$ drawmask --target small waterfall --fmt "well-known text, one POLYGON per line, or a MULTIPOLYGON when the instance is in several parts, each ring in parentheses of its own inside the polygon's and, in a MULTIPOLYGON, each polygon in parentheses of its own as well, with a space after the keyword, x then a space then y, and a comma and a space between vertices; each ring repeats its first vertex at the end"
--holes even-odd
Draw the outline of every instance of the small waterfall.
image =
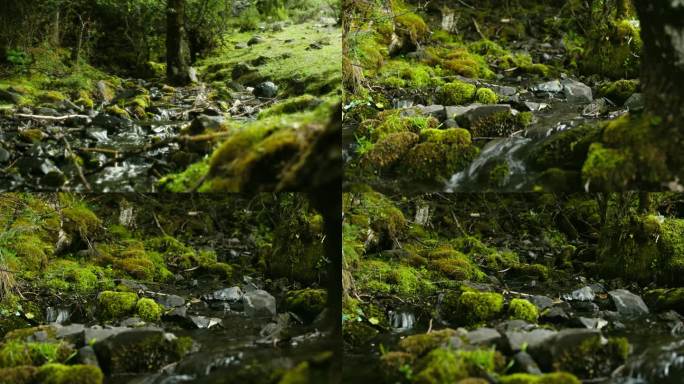
POLYGON ((409 330, 413 328, 415 323, 415 316, 412 312, 404 311, 392 311, 389 313, 391 328, 396 332, 403 332, 409 330))
POLYGON ((623 370, 623 376, 612 382, 620 384, 679 384, 684 376, 684 339, 663 343, 662 344, 649 347, 643 352, 630 357, 623 370))
POLYGON ((62 324, 68 321, 71 315, 68 309, 62 308, 48 307, 46 310, 46 319, 48 323, 53 323, 62 324))
POLYGON ((518 189, 523 186, 524 178, 526 172, 526 168, 524 163, 517 155, 519 151, 527 146, 532 140, 528 138, 517 136, 507 138, 499 139, 487 144, 477 157, 468 168, 452 176, 447 185, 446 192, 462 191, 466 188, 471 189, 476 186, 479 189, 481 182, 486 182, 489 178, 488 172, 491 172, 493 166, 505 162, 508 166, 509 173, 504 182, 508 189, 518 189))

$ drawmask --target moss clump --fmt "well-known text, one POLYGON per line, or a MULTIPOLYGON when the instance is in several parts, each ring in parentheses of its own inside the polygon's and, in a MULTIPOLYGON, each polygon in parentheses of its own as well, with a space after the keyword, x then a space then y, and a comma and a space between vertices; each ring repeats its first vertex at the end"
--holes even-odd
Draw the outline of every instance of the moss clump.
POLYGON ((390 168, 398 163, 413 146, 419 142, 419 136, 412 132, 399 132, 392 133, 384 137, 376 143, 373 146, 363 157, 361 161, 364 165, 367 164, 372 170, 381 170, 390 168))
POLYGON ((493 372, 496 368, 496 354, 494 350, 474 350, 470 351, 454 350, 443 348, 439 348, 433 350, 417 362, 416 369, 418 372, 413 379, 413 383, 426 384, 446 384, 472 377, 480 376, 485 372, 493 372))
MULTIPOLYGON (((98 267, 69 260, 60 259, 51 262, 45 272, 44 277, 41 282, 44 286, 55 293, 62 292, 71 292, 83 294, 91 293, 97 290, 100 277, 104 275, 102 269, 98 267)), ((105 281, 102 285, 106 285, 105 281)))
POLYGON ((299 364, 293 368, 289 370, 283 375, 278 384, 305 384, 310 382, 309 379, 310 374, 309 363, 305 361, 299 364))
POLYGON ((502 312, 503 306, 503 296, 497 293, 491 292, 477 292, 469 291, 461 294, 458 300, 458 316, 460 321, 464 324, 475 324, 488 321, 494 319, 502 312))
POLYGON ((190 165, 187 169, 179 173, 167 175, 160 179, 158 183, 159 187, 164 191, 178 193, 184 193, 193 190, 207 174, 209 170, 209 163, 204 159, 203 161, 190 165))
POLYGON ((104 318, 111 319, 119 318, 133 313, 136 308, 136 305, 138 301, 138 297, 136 293, 126 292, 103 291, 98 296, 98 302, 100 307, 101 313, 104 318))
POLYGON ((19 131, 19 138, 26 142, 30 143, 39 142, 43 139, 45 135, 44 134, 40 129, 24 129, 19 131))
POLYGON ((595 143, 590 146, 587 159, 582 168, 582 176, 585 181, 593 191, 624 190, 634 179, 636 170, 630 158, 617 149, 606 148, 601 143, 595 143))
POLYGON ((78 365, 68 366, 60 364, 47 364, 39 368, 36 376, 41 383, 46 384, 102 384, 104 381, 104 376, 102 372, 98 367, 90 365, 78 365))
POLYGON ((571 374, 566 372, 556 372, 540 375, 535 375, 523 373, 517 373, 499 377, 500 383, 503 384, 581 384, 581 382, 578 378, 571 374))
POLYGON ((544 265, 540 264, 517 264, 512 266, 510 271, 508 273, 513 276, 524 276, 524 277, 537 279, 541 281, 547 281, 550 275, 549 268, 544 265))
POLYGON ((445 276, 451 279, 460 280, 479 280, 485 276, 470 258, 462 253, 449 248, 440 248, 429 253, 428 257, 430 260, 429 264, 432 269, 445 276))
POLYGON ((58 91, 48 91, 43 93, 42 93, 40 97, 40 101, 48 103, 58 103, 68 98, 62 93, 58 91))
POLYGON ((0 367, 6 368, 31 365, 32 366, 39 366, 48 363, 66 361, 74 351, 72 347, 68 344, 63 342, 26 342, 16 339, 5 341, 0 350, 0 367))
POLYGON ((419 270, 409 266, 392 263, 392 264, 379 260, 360 260, 355 276, 355 280, 358 288, 362 291, 374 294, 395 294, 404 297, 415 297, 421 294, 429 294, 434 290, 426 276, 419 270))
POLYGON ((433 129, 427 129, 421 132, 421 143, 413 147, 407 152, 398 169, 401 174, 410 175, 412 179, 427 180, 442 180, 465 168, 477 155, 479 149, 472 145, 470 133, 463 129, 455 128, 445 130, 433 129))
POLYGON ((652 308, 657 311, 661 311, 674 310, 680 313, 684 312, 684 288, 660 289, 656 289, 650 290, 643 296, 649 308, 652 308))
POLYGON ((321 104, 322 100, 315 96, 306 94, 297 97, 289 98, 266 109, 260 112, 259 118, 263 118, 285 114, 290 114, 307 110, 313 109, 321 104))
POLYGON ((639 82, 636 80, 624 80, 624 79, 602 85, 599 89, 599 95, 606 97, 618 105, 622 105, 630 96, 636 92, 639 85, 639 82))
POLYGON ((509 317, 512 319, 517 319, 524 320, 531 323, 536 323, 539 317, 539 312, 536 306, 527 300, 523 299, 517 299, 517 298, 510 301, 508 309, 509 317))
POLYGON ((528 162, 537 170, 545 170, 551 168, 559 168, 563 170, 573 170, 580 171, 586 159, 591 144, 601 139, 602 129, 595 125, 584 125, 579 127, 556 133, 544 139, 538 143, 527 158, 528 162))
POLYGON ((450 339, 458 334, 455 330, 446 328, 441 330, 434 331, 430 333, 409 336, 399 342, 399 346, 401 350, 416 357, 420 357, 426 354, 430 351, 436 348, 447 345, 450 339))
POLYGON ((580 69, 586 74, 600 74, 613 79, 634 78, 638 77, 643 44, 639 29, 634 22, 627 20, 619 20, 602 23, 593 30, 579 62, 580 69))
POLYGON ((386 86, 394 88, 404 88, 408 87, 422 89, 422 88, 438 86, 444 82, 437 75, 434 68, 421 63, 411 62, 404 60, 390 60, 384 64, 378 74, 379 82, 386 86))
POLYGON ((113 115, 123 119, 129 119, 131 118, 130 114, 126 110, 122 108, 117 105, 112 105, 106 108, 106 112, 113 115))
POLYGON ((476 94, 476 86, 471 84, 459 81, 453 81, 455 82, 448 83, 442 86, 439 91, 439 101, 445 105, 460 105, 472 102, 476 94))
POLYGON ((506 137, 517 131, 524 129, 531 124, 533 117, 532 113, 528 112, 522 112, 515 114, 504 111, 478 119, 471 123, 464 119, 458 122, 469 128, 473 137, 506 137))
POLYGON ((34 378, 38 370, 38 368, 31 366, 18 366, 20 367, 4 368, 0 369, 0 384, 30 384, 35 382, 34 378))
POLYGON ((142 298, 137 302, 136 307, 136 311, 138 315, 143 321, 150 322, 158 322, 161 318, 163 308, 159 305, 153 300, 148 298, 142 298))
POLYGON ((94 233, 98 229, 101 224, 100 219, 84 204, 79 202, 69 207, 64 208, 61 212, 64 219, 64 227, 67 232, 74 233, 79 233, 83 236, 88 236, 94 233))
POLYGON ((370 138, 372 142, 377 142, 392 133, 409 132, 417 134, 426 129, 435 128, 439 125, 439 121, 432 117, 426 116, 402 116, 401 112, 397 110, 391 110, 380 113, 376 119, 368 120, 362 122, 356 134, 362 137, 366 137, 370 138))
POLYGON ((285 300, 286 308, 291 311, 302 317, 305 321, 310 322, 314 320, 325 308, 327 300, 327 291, 324 289, 303 289, 303 290, 288 291, 285 300))
POLYGON ((498 101, 498 97, 495 92, 488 88, 482 88, 478 89, 475 96, 478 102, 484 104, 496 104, 498 101))

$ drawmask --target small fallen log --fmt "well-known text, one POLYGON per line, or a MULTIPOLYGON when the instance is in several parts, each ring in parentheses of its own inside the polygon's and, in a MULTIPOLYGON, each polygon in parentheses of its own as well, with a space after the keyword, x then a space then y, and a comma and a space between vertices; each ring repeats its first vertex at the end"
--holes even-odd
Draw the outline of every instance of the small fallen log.
POLYGON ((58 121, 66 120, 72 118, 85 118, 90 119, 90 116, 85 115, 73 114, 75 115, 53 116, 34 115, 28 114, 16 114, 13 116, 22 118, 39 120, 58 121))

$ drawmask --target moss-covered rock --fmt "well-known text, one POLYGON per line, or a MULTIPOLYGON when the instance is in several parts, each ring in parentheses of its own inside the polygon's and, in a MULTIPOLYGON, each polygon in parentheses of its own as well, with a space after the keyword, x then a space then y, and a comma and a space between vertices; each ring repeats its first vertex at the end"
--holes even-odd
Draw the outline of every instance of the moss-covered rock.
POLYGON ((476 95, 476 86, 468 83, 462 82, 457 80, 442 86, 439 91, 439 101, 445 105, 461 105, 473 101, 476 95))
POLYGON ((311 322, 324 310, 327 302, 327 291, 324 289, 304 289, 302 290, 289 291, 286 296, 285 303, 288 310, 293 312, 302 317, 303 321, 311 322))
POLYGON ((35 376, 38 370, 38 368, 31 366, 17 366, 19 367, 5 368, 0 369, 0 384, 31 384, 35 382, 35 376))
POLYGON ((554 368, 558 370, 565 371, 584 377, 598 377, 610 374, 616 368, 625 363, 630 352, 631 347, 626 338, 619 337, 604 339, 600 334, 594 337, 588 338, 575 347, 564 351, 555 360, 553 364, 554 368))
POLYGON ((581 382, 578 378, 571 374, 566 372, 556 372, 539 375, 535 375, 524 373, 517 373, 499 377, 499 379, 501 384, 580 384, 581 382))
POLYGON ((599 95, 606 97, 618 105, 622 105, 632 94, 636 93, 639 85, 639 82, 636 80, 620 80, 602 85, 599 89, 599 95))
POLYGON ((455 173, 465 168, 477 155, 478 149, 472 144, 470 133, 463 129, 455 128, 445 130, 433 129, 426 129, 421 132, 421 142, 410 149, 398 166, 397 171, 401 174, 410 175, 413 180, 445 180, 455 173))
POLYGON ((498 101, 498 97, 495 92, 488 88, 481 88, 477 90, 475 97, 479 103, 486 104, 496 104, 498 101))
POLYGON ((493 372, 497 368, 496 359, 497 361, 495 350, 481 350, 477 349, 468 351, 442 348, 438 348, 433 350, 416 363, 416 368, 417 374, 413 377, 412 382, 422 384, 442 384, 453 383, 459 380, 480 376, 488 372, 493 372))
POLYGON ((446 328, 441 330, 434 331, 430 333, 409 336, 399 342, 399 346, 401 350, 416 357, 420 357, 437 348, 448 345, 449 340, 453 337, 455 337, 459 334, 455 330, 446 328))
POLYGON ((373 145, 372 149, 366 153, 361 161, 366 164, 371 168, 375 170, 382 170, 390 168, 399 162, 413 146, 419 142, 419 136, 412 132, 399 132, 393 133, 386 136, 373 145))
POLYGON ((613 79, 637 78, 639 74, 640 60, 643 44, 637 24, 630 20, 617 20, 599 24, 593 30, 579 62, 580 69, 586 74, 600 74, 613 79))
POLYGON ((100 312, 104 318, 111 319, 119 318, 133 313, 136 308, 136 304, 138 303, 138 297, 136 293, 126 292, 102 291, 98 296, 98 301, 100 308, 100 312))
POLYGON ((32 366, 38 366, 49 363, 66 361, 74 351, 72 347, 68 344, 63 342, 27 342, 16 339, 12 339, 5 342, 0 349, 0 367, 6 368, 31 365, 32 366))
POLYGON ((129 112, 122 108, 117 105, 112 105, 106 108, 106 112, 113 115, 123 119, 130 119, 131 117, 129 113, 129 112))
POLYGON ((536 323, 539 317, 539 312, 536 306, 527 300, 521 299, 515 298, 517 299, 512 299, 510 303, 509 302, 508 312, 511 319, 517 319, 524 320, 531 323, 536 323))
POLYGON ((102 372, 98 367, 90 365, 76 365, 68 366, 60 364, 47 364, 39 368, 36 376, 39 381, 44 384, 102 384, 104 380, 104 376, 102 372))
POLYGON ((461 294, 456 304, 456 309, 449 318, 461 324, 468 325, 476 324, 489 321, 500 315, 503 309, 503 296, 494 292, 484 292, 466 291, 461 294))
POLYGON ((136 307, 136 311, 138 315, 143 321, 150 322, 158 322, 161 318, 163 308, 159 305, 153 300, 148 298, 142 298, 137 302, 136 307))

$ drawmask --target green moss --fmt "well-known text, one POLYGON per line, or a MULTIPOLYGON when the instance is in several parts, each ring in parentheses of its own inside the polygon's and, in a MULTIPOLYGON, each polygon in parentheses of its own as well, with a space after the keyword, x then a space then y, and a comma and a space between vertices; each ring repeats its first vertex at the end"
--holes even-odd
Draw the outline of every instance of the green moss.
POLYGON ((605 375, 609 374, 616 368, 625 363, 630 352, 630 345, 626 338, 608 338, 607 342, 604 341, 602 336, 599 335, 586 339, 579 346, 564 351, 554 362, 554 367, 559 370, 566 371, 585 377, 592 375, 605 375))
POLYGON ((64 95, 64 94, 58 91, 46 91, 48 92, 44 92, 40 97, 41 102, 53 103, 57 103, 63 101, 68 98, 64 95))
POLYGON ((64 228, 67 232, 74 233, 79 233, 83 236, 88 236, 94 233, 98 229, 101 224, 100 220, 84 203, 77 203, 72 206, 64 208, 61 210, 64 220, 64 228))
POLYGON ((599 95, 606 97, 618 105, 622 105, 630 96, 636 92, 639 84, 638 80, 624 80, 624 79, 602 85, 599 89, 599 95))
POLYGON ((305 384, 309 383, 309 362, 302 362, 293 368, 289 370, 283 375, 278 384, 305 384))
POLYGON ((230 264, 219 262, 214 263, 210 263, 204 266, 204 269, 218 276, 222 279, 229 280, 233 275, 234 268, 230 264))
POLYGON ((199 185, 201 181, 207 174, 209 170, 209 166, 208 161, 204 160, 191 165, 185 170, 176 174, 170 174, 165 176, 159 180, 158 184, 161 189, 168 192, 183 193, 190 191, 199 185))
POLYGON ((451 279, 460 280, 478 280, 483 279, 484 275, 469 257, 460 252, 448 248, 446 249, 439 249, 431 252, 428 256, 430 260, 430 268, 451 279))
POLYGON ((324 289, 305 289, 301 290, 290 291, 286 293, 285 304, 286 308, 302 317, 305 321, 310 322, 324 310, 327 302, 327 291, 324 289))
POLYGON ((103 291, 98 296, 98 301, 101 313, 104 318, 111 319, 119 318, 131 314, 135 309, 138 301, 138 297, 136 293, 123 292, 103 291))
POLYGON ((498 97, 495 92, 488 88, 482 88, 478 89, 475 96, 478 102, 484 104, 496 104, 498 101, 498 97))
POLYGON ((19 132, 19 138, 20 138, 24 141, 29 143, 40 142, 45 136, 45 134, 39 129, 24 129, 20 131, 19 132))
POLYGON ((540 264, 517 264, 513 265, 508 273, 513 276, 523 276, 529 278, 537 279, 541 281, 548 281, 550 274, 549 268, 544 265, 540 264))
POLYGON ((675 288, 667 289, 661 288, 659 289, 653 289, 646 292, 644 299, 648 305, 649 308, 659 311, 675 310, 681 313, 684 309, 684 288, 675 288))
POLYGON ((420 357, 437 348, 448 345, 449 341, 452 337, 456 337, 458 333, 455 330, 446 328, 446 329, 439 330, 424 334, 411 335, 400 341, 399 346, 401 350, 416 357, 420 357))
POLYGON ((58 362, 64 362, 74 352, 72 347, 68 344, 63 342, 55 343, 25 342, 15 339, 5 342, 0 349, 0 367, 6 368, 30 365, 39 366, 47 363, 58 362))
POLYGON ((271 116, 275 116, 285 114, 290 114, 312 109, 318 106, 322 101, 316 96, 305 94, 297 97, 289 98, 281 102, 275 104, 267 109, 263 110, 259 113, 259 118, 263 118, 271 116))
POLYGON ((435 129, 426 129, 421 132, 421 143, 413 147, 407 152, 398 169, 401 174, 410 175, 412 179, 427 180, 436 180, 445 179, 466 167, 477 155, 478 149, 472 145, 470 133, 463 129, 455 128, 445 130, 435 129))
POLYGON ((539 317, 539 312, 536 306, 527 300, 523 299, 517 299, 517 298, 510 301, 508 311, 510 319, 517 319, 524 320, 531 323, 536 323, 539 317))
POLYGON ((379 170, 388 169, 397 164, 413 146, 419 142, 419 136, 412 132, 399 132, 389 134, 384 137, 374 144, 371 150, 365 153, 361 161, 374 170, 379 170))
POLYGON ((402 116, 400 111, 396 110, 391 110, 380 113, 377 117, 377 119, 367 120, 361 123, 357 135, 366 136, 370 138, 373 142, 377 142, 386 136, 393 133, 410 132, 417 134, 424 130, 437 127, 440 123, 435 118, 426 116, 402 116))
POLYGON ((116 105, 112 105, 106 108, 106 112, 113 115, 123 119, 130 119, 131 117, 129 113, 124 109, 116 105))
POLYGON ((476 86, 471 84, 459 81, 453 81, 442 86, 439 91, 439 101, 445 105, 460 105, 472 102, 476 94, 476 86))
POLYGON ((150 322, 158 322, 161 318, 163 308, 159 305, 153 300, 148 298, 143 298, 137 301, 136 307, 136 311, 138 315, 143 321, 150 322))
MULTIPOLYGON (((100 278, 104 274, 100 267, 89 265, 70 260, 55 260, 49 264, 41 281, 44 286, 55 293, 62 293, 71 292, 85 294, 93 292, 97 290, 100 278)), ((106 285, 106 281, 101 284, 106 285)))
POLYGON ((30 366, 17 366, 19 367, 5 368, 0 369, 0 384, 30 384, 35 382, 34 378, 38 370, 36 367, 30 366))
POLYGON ((535 169, 544 170, 551 168, 559 168, 563 170, 573 170, 580 171, 587 157, 589 150, 591 144, 600 140, 602 132, 601 128, 595 125, 585 125, 556 133, 544 139, 538 143, 527 158, 529 162, 535 169))
POLYGON ((588 157, 582 168, 582 175, 583 179, 590 187, 594 191, 622 190, 630 184, 633 180, 636 170, 630 158, 626 156, 618 150, 604 147, 601 143, 595 143, 590 146, 589 150, 588 157))
POLYGON ((493 319, 501 313, 503 308, 503 296, 497 293, 491 292, 474 292, 471 291, 462 293, 458 301, 458 311, 461 321, 465 324, 474 324, 488 321, 493 319))
POLYGON ((426 276, 419 270, 409 266, 388 263, 378 260, 361 260, 355 275, 355 282, 359 290, 373 294, 395 294, 404 297, 417 297, 417 295, 428 294, 434 290, 426 276))
POLYGON ((436 72, 434 68, 421 63, 411 62, 404 60, 390 60, 383 65, 377 76, 380 84, 395 88, 403 88, 407 87, 416 88, 422 88, 440 86, 443 82, 436 72))
POLYGON ((525 128, 531 124, 533 116, 530 112, 522 112, 515 114, 503 111, 478 119, 471 123, 465 119, 460 119, 458 123, 461 123, 470 130, 473 137, 505 137, 510 135, 525 128))
POLYGON ((523 373, 518 373, 499 377, 500 383, 503 384, 580 384, 581 382, 578 378, 571 374, 566 372, 556 372, 539 375, 535 375, 523 373))
POLYGON ((596 26, 591 33, 579 62, 580 69, 586 74, 600 74, 613 79, 634 78, 639 77, 640 62, 639 58, 642 53, 643 44, 641 38, 639 29, 631 20, 617 20, 596 26))
POLYGON ((102 372, 98 367, 90 365, 78 365, 68 366, 60 364, 47 364, 39 368, 37 375, 38 380, 44 384, 102 384, 104 381, 104 376, 102 372))
POLYGON ((434 350, 418 361, 415 368, 418 372, 412 381, 415 383, 426 384, 446 384, 472 377, 481 375, 485 372, 491 372, 495 370, 495 354, 494 350, 475 350, 467 351, 439 348, 434 350))

